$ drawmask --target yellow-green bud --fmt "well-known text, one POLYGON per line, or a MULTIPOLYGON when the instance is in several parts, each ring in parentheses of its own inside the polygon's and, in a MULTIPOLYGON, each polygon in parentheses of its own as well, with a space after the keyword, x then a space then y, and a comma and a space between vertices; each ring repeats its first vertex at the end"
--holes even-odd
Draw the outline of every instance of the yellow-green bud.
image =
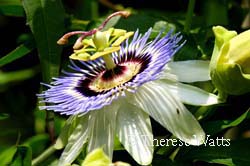
POLYGON ((82 166, 98 166, 96 165, 103 166, 108 166, 112 164, 110 163, 112 163, 110 159, 104 152, 101 148, 97 148, 99 149, 95 149, 87 155, 85 159, 81 165, 82 166))
POLYGON ((236 31, 229 31, 221 26, 217 26, 212 28, 215 36, 215 43, 210 65, 210 73, 212 81, 215 86, 219 92, 226 94, 235 95, 239 95, 250 92, 250 29, 237 35, 236 31))

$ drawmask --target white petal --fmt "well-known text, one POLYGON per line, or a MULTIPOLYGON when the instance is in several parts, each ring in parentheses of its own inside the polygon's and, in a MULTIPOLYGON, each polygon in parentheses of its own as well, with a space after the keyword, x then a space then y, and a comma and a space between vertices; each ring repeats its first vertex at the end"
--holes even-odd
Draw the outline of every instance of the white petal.
POLYGON ((113 150, 114 144, 115 124, 116 116, 118 107, 115 103, 115 100, 111 105, 105 106, 100 110, 92 111, 90 114, 89 124, 90 128, 90 133, 88 147, 88 152, 90 152, 95 149, 98 148, 103 148, 103 150, 110 158, 112 161, 113 150))
POLYGON ((171 94, 171 93, 168 89, 169 87, 165 85, 154 82, 150 82, 140 87, 135 95, 135 104, 139 106, 146 112, 150 115, 163 126, 171 132, 178 138, 182 140, 187 143, 194 145, 199 145, 203 143, 205 138, 205 134, 198 122, 195 118, 175 96, 171 94))
POLYGON ((186 61, 181 61, 171 62, 166 65, 163 75, 162 74, 161 79, 168 79, 170 74, 176 76, 177 80, 181 82, 189 82, 206 81, 212 79, 210 78, 209 69, 209 61, 195 60, 188 60, 186 61))
POLYGON ((153 152, 153 138, 150 120, 149 116, 139 108, 135 106, 124 101, 123 100, 122 106, 119 110, 118 112, 117 119, 117 124, 116 131, 118 135, 120 141, 123 145, 125 149, 129 152, 136 162, 140 164, 141 165, 148 165, 152 162, 153 152))
POLYGON ((78 124, 76 128, 75 128, 73 132, 70 136, 68 140, 68 142, 59 160, 59 161, 58 165, 63 166, 71 164, 77 157, 80 153, 82 149, 84 144, 87 142, 88 134, 88 114, 77 118, 78 124))
POLYGON ((158 82, 166 83, 164 84, 167 85, 174 96, 178 96, 183 103, 193 105, 199 105, 204 106, 216 104, 220 103, 219 97, 211 93, 209 93, 197 87, 181 83, 171 81, 167 80, 162 80, 158 82))

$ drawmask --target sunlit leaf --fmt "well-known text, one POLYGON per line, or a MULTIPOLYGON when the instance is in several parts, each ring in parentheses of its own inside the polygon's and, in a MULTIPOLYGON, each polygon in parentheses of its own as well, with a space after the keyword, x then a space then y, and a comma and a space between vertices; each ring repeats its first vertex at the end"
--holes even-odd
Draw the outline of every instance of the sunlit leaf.
POLYGON ((0 154, 0 165, 3 166, 10 164, 15 153, 16 153, 17 149, 15 146, 13 146, 7 149, 1 153, 0 154))
POLYGON ((60 0, 24 0, 22 1, 27 17, 28 26, 29 25, 34 36, 39 53, 43 77, 44 82, 49 82, 52 76, 57 76, 59 72, 60 60, 61 55, 62 47, 57 45, 56 41, 63 35, 64 29, 64 10, 62 4, 60 0))
POLYGON ((12 160, 11 165, 12 166, 31 166, 32 153, 30 147, 26 146, 19 146, 18 145, 17 150, 12 160))
POLYGON ((31 52, 34 48, 34 43, 33 45, 30 41, 30 43, 26 43, 19 46, 14 50, 9 53, 5 56, 0 59, 0 67, 12 62, 26 55, 31 52))

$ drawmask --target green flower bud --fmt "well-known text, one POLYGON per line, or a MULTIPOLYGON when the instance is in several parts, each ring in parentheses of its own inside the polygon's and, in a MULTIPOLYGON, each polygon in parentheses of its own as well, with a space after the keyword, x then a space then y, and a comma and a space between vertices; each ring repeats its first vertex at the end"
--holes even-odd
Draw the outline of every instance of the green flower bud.
POLYGON ((250 92, 250 29, 237 35, 236 31, 229 31, 221 26, 217 26, 212 28, 215 36, 215 43, 210 65, 210 75, 213 83, 218 90, 220 94, 240 95, 246 93, 250 92))

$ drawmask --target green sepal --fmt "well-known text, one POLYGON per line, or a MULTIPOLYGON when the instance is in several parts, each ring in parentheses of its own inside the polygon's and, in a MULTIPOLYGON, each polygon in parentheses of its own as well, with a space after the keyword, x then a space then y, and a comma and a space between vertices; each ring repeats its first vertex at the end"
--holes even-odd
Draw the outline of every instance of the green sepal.
POLYGON ((241 95, 250 92, 250 54, 249 50, 250 44, 250 30, 243 32, 238 35, 235 31, 229 31, 221 26, 213 27, 215 37, 215 43, 210 65, 210 74, 212 81, 214 85, 217 89, 219 93, 219 96, 223 96, 224 99, 220 99, 224 101, 227 95, 241 95))
POLYGON ((222 64, 218 64, 216 70, 216 74, 213 75, 213 82, 216 86, 216 88, 228 94, 235 95, 240 95, 250 91, 250 74, 244 74, 241 69, 240 65, 236 64, 231 64, 226 63, 222 64))

